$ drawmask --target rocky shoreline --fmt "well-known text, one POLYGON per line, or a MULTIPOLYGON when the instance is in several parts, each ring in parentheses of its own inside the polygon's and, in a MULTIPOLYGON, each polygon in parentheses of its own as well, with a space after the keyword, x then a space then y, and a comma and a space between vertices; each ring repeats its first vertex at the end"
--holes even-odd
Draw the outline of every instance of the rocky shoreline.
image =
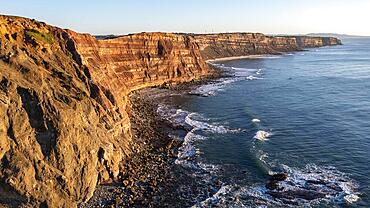
POLYGON ((207 198, 211 193, 200 193, 207 189, 195 189, 202 184, 187 175, 188 171, 175 164, 178 152, 178 148, 182 145, 182 140, 172 138, 168 135, 173 131, 179 128, 161 117, 157 112, 160 101, 154 94, 168 94, 172 92, 186 93, 192 88, 210 82, 219 78, 229 76, 220 69, 216 69, 211 65, 213 73, 202 79, 184 83, 172 84, 166 84, 156 87, 136 91, 131 93, 128 111, 130 117, 132 134, 134 143, 138 145, 137 150, 131 157, 122 163, 122 172, 117 181, 108 181, 98 186, 92 198, 88 201, 79 205, 80 208, 106 207, 189 207, 197 203, 196 199, 185 195, 180 196, 182 191, 179 190, 179 184, 190 184, 187 188, 192 189, 187 193, 193 196, 203 195, 207 198), (173 197, 175 193, 179 193, 178 199, 173 197))
POLYGON ((120 180, 113 183, 107 183, 98 187, 93 196, 88 202, 81 205, 80 207, 107 207, 111 206, 134 207, 146 206, 147 207, 158 206, 157 202, 164 189, 165 184, 170 182, 171 178, 169 169, 174 157, 176 157, 176 148, 179 144, 179 142, 169 138, 167 132, 170 126, 160 120, 156 112, 156 103, 151 102, 152 100, 148 96, 141 92, 135 92, 130 97, 131 106, 129 112, 132 124, 132 133, 136 144, 139 144, 138 152, 133 154, 128 160, 122 163, 125 171, 120 176, 120 180))

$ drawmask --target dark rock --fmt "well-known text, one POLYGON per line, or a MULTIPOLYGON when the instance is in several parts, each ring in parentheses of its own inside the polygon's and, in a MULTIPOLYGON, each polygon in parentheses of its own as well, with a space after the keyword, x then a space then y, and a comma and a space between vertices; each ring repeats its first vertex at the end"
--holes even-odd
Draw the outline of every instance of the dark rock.
POLYGON ((269 191, 268 194, 276 198, 294 199, 299 198, 307 200, 312 200, 321 198, 325 198, 326 195, 324 193, 308 190, 302 189, 298 189, 296 190, 292 190, 284 191, 278 192, 280 191, 269 191))
POLYGON ((270 178, 271 181, 283 181, 287 179, 288 175, 287 173, 279 173, 272 175, 270 178))
POLYGON ((278 188, 279 186, 278 181, 269 181, 266 185, 265 187, 270 190, 274 190, 278 188))

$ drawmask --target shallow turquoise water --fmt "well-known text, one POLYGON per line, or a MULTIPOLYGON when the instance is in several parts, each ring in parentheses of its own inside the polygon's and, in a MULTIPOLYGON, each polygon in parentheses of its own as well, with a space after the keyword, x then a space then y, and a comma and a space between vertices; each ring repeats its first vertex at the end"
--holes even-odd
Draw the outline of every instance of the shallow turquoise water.
MULTIPOLYGON (((217 63, 217 67, 227 70, 233 77, 225 78, 192 91, 191 95, 174 96, 168 105, 177 110, 171 118, 179 117, 182 122, 193 127, 192 134, 186 137, 190 146, 183 149, 185 153, 192 153, 189 157, 178 158, 179 165, 189 162, 214 165, 214 168, 227 167, 217 177, 221 178, 227 187, 238 186, 238 191, 228 189, 224 195, 234 195, 229 200, 238 200, 233 206, 251 206, 258 205, 271 207, 280 206, 359 206, 370 207, 370 39, 343 39, 344 46, 326 47, 290 54, 229 61, 217 63), (288 172, 292 180, 290 186, 297 187, 310 180, 325 180, 327 184, 336 184, 341 188, 323 200, 299 200, 292 203, 272 197, 263 190, 269 174, 274 172, 288 172), (265 141, 254 137, 259 130, 269 134, 265 141), (360 197, 352 201, 343 196, 360 197), (251 122, 258 118, 261 122, 251 122), (200 136, 194 139, 194 135, 200 136)), ((314 186, 315 191, 322 192, 327 186, 314 186)), ((224 198, 215 196, 218 200, 216 204, 222 205, 224 198)))

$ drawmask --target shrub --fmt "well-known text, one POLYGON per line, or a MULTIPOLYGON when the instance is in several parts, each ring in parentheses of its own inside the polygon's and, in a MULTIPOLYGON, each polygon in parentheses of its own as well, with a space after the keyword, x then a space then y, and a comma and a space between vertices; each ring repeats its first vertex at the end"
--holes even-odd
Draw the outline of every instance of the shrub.
POLYGON ((26 38, 31 39, 35 39, 33 40, 40 41, 46 43, 52 44, 55 41, 50 33, 43 33, 37 30, 33 29, 27 29, 25 32, 25 34, 26 38))

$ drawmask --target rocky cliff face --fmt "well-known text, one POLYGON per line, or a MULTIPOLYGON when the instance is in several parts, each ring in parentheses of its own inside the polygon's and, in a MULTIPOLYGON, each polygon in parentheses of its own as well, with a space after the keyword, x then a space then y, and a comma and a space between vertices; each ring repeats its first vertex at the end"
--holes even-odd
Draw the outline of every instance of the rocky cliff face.
POLYGON ((0 204, 20 205, 26 203, 33 205, 48 205, 52 207, 73 207, 91 197, 98 182, 113 180, 120 177, 121 163, 125 158, 140 150, 140 144, 133 142, 130 130, 130 122, 127 110, 129 106, 128 95, 131 91, 145 87, 193 80, 209 74, 210 70, 205 59, 254 54, 276 53, 295 50, 305 47, 328 45, 336 43, 335 39, 317 39, 290 37, 271 37, 253 33, 209 35, 188 35, 161 33, 144 33, 103 40, 98 40, 87 34, 79 34, 69 30, 64 30, 33 20, 18 17, 0 16, 0 204))
POLYGON ((259 33, 226 33, 224 34, 193 35, 193 36, 200 48, 202 54, 204 58, 209 59, 237 56, 255 55, 262 54, 279 54, 282 52, 295 51, 309 47, 317 47, 342 44, 338 38, 324 37, 293 36, 269 36, 259 33))
POLYGON ((128 94, 135 89, 162 84, 166 82, 179 82, 192 80, 207 74, 210 70, 201 57, 196 44, 188 37, 166 34, 141 34, 109 40, 99 41, 89 35, 84 35, 57 28, 32 20, 15 17, 0 16, 0 179, 0 203, 16 205, 28 202, 40 203, 54 207, 71 207, 90 198, 98 182, 119 177, 121 161, 133 152, 140 150, 140 144, 133 143, 131 139, 129 118, 126 112, 128 94))
POLYGON ((340 40, 338 38, 330 37, 320 37, 302 36, 295 36, 296 40, 299 47, 304 48, 316 47, 329 46, 336 45, 340 45, 342 44, 340 40))

